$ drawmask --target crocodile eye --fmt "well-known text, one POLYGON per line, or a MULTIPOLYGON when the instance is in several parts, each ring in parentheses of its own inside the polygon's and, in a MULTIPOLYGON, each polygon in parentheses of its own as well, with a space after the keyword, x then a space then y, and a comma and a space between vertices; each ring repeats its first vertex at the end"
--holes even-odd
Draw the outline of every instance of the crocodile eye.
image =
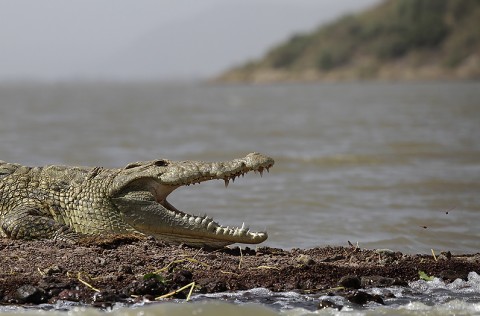
POLYGON ((168 164, 168 162, 164 160, 160 159, 161 160, 156 160, 152 163, 156 166, 162 167, 163 166, 167 166, 168 164))

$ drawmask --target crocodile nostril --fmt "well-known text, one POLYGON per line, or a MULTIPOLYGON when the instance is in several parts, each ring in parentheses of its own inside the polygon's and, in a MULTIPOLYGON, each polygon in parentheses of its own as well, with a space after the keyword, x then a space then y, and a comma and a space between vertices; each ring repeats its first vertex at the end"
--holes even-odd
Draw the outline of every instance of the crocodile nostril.
POLYGON ((167 166, 168 164, 169 163, 165 160, 161 159, 160 160, 156 160, 152 163, 156 166, 160 166, 159 167, 163 166, 167 166))

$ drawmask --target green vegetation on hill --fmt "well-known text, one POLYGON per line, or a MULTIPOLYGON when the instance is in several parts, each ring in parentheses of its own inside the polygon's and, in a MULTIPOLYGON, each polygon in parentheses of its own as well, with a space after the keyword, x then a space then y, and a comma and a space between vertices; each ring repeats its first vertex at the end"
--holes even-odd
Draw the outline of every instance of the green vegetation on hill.
POLYGON ((480 79, 480 0, 387 0, 376 7, 359 15, 346 16, 311 33, 295 35, 285 43, 274 48, 263 58, 227 72, 221 76, 220 80, 229 81, 255 81, 322 80, 395 79, 480 79))

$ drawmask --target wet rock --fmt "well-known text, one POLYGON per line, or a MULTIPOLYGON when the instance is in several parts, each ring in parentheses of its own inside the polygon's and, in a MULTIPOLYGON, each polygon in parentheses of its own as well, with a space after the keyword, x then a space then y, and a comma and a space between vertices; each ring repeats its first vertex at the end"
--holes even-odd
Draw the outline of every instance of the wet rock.
POLYGON ((356 291, 352 294, 346 295, 346 299, 351 302, 359 305, 363 305, 371 301, 384 305, 384 302, 381 296, 377 295, 373 295, 362 291, 356 291))
POLYGON ((38 287, 36 287, 32 285, 23 285, 16 290, 15 297, 19 302, 24 303, 28 303, 39 304, 44 303, 48 301, 48 298, 44 290, 38 287))
POLYGON ((336 309, 340 311, 341 310, 343 306, 336 304, 333 302, 327 299, 322 299, 317 306, 317 309, 322 309, 331 308, 336 309))
POLYGON ((362 277, 361 278, 361 286, 364 287, 383 287, 396 286, 394 285, 401 286, 408 286, 407 282, 399 278, 392 278, 380 276, 364 276, 362 277))
POLYGON ((359 277, 355 275, 346 275, 348 276, 344 276, 339 280, 338 285, 346 288, 353 289, 359 289, 361 286, 361 281, 359 277))
POLYGON ((391 292, 386 292, 388 293, 384 293, 384 297, 387 298, 396 298, 395 294, 391 292))

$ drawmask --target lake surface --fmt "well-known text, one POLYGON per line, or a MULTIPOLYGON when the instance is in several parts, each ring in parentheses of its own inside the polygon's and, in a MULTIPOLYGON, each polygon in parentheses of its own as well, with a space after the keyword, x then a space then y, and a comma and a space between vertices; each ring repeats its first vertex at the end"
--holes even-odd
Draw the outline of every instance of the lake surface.
POLYGON ((471 253, 480 251, 480 82, 446 83, 372 83, 273 85, 260 86, 236 85, 129 83, 0 84, 0 160, 31 165, 60 164, 118 167, 134 161, 162 158, 177 160, 228 160, 255 151, 271 155, 276 161, 275 166, 261 178, 253 173, 239 179, 225 189, 223 180, 177 190, 169 197, 173 205, 191 213, 209 215, 222 224, 238 226, 244 222, 254 230, 268 230, 269 238, 263 245, 286 248, 357 244, 366 248, 384 248, 413 253, 429 253, 449 250, 453 253, 471 253))

